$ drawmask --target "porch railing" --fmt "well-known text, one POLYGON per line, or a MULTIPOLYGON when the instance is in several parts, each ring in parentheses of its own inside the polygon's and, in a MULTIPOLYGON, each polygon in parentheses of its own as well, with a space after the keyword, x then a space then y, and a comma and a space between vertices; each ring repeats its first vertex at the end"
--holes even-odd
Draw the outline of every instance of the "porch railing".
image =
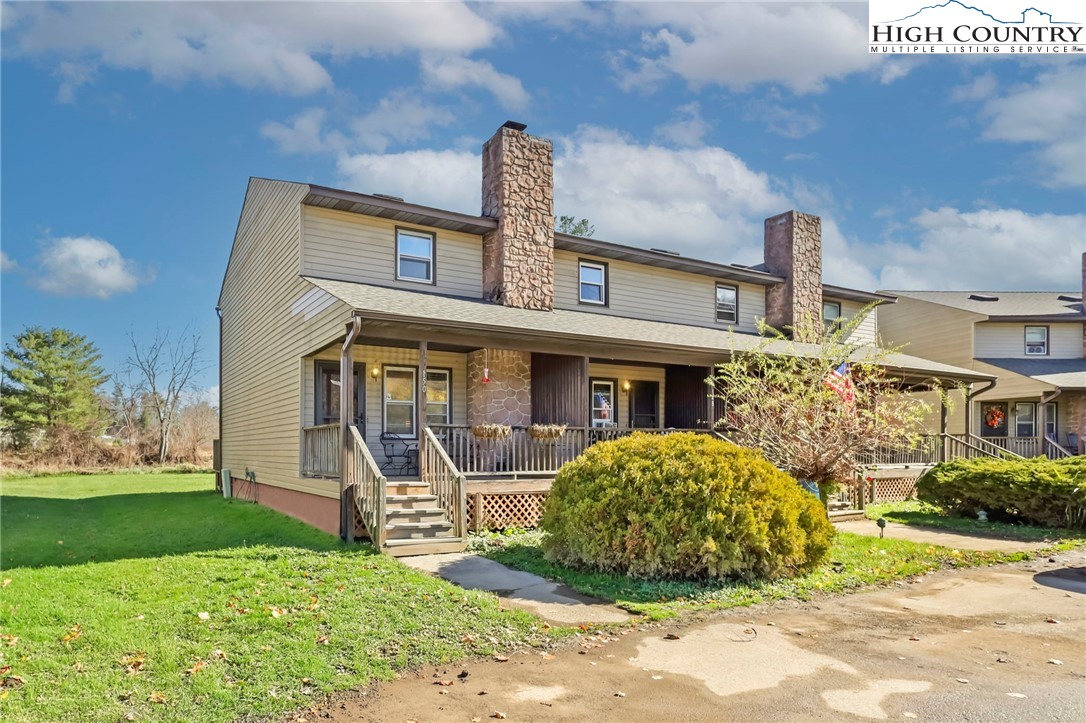
POLYGON ((1020 458, 1033 455, 1024 455, 1018 450, 1022 448, 1017 445, 1012 446, 1003 442, 1009 438, 996 438, 982 437, 971 433, 967 435, 953 435, 966 441, 972 445, 988 452, 992 457, 1001 458, 1020 458))
POLYGON ((655 434, 664 434, 683 431, 709 433, 708 429, 644 429, 569 427, 560 435, 554 438, 537 438, 532 436, 529 427, 513 427, 510 436, 500 439, 476 438, 470 425, 432 425, 434 438, 446 451, 451 463, 466 477, 517 477, 530 475, 553 476, 561 466, 577 457, 586 449, 597 442, 620 438, 637 431, 655 434))
POLYGON ((301 475, 306 476, 313 476, 338 478, 340 473, 340 455, 341 447, 340 424, 336 423, 302 428, 301 463, 301 475))
POLYGON ((999 448, 984 447, 974 444, 972 439, 948 434, 943 434, 942 439, 946 449, 945 458, 948 462, 957 459, 969 459, 999 457, 999 448))
POLYGON ((925 465, 933 465, 941 460, 942 441, 939 434, 925 434, 919 436, 913 445, 907 448, 895 447, 884 447, 870 453, 863 460, 864 464, 875 465, 898 466, 925 465))
POLYGON ((384 547, 386 531, 386 481, 358 429, 351 425, 351 461, 347 483, 353 490, 354 502, 373 544, 379 548, 384 547))
POLYGON ((466 492, 464 475, 458 470, 430 427, 426 427, 424 431, 420 463, 422 481, 428 484, 432 495, 437 496, 439 506, 445 511, 446 519, 452 522, 455 535, 463 538, 467 533, 466 492))

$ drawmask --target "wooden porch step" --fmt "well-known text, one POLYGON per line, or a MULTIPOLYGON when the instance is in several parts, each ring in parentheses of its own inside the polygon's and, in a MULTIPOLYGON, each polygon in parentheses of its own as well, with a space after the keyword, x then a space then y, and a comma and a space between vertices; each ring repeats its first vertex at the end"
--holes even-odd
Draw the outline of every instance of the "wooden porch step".
POLYGON ((390 495, 386 496, 386 510, 390 512, 397 510, 407 510, 430 509, 437 507, 437 495, 428 494, 390 495))
POLYGON ((395 481, 386 483, 386 495, 416 495, 429 493, 429 484, 419 481, 395 481))
POLYGON ((428 539, 397 539, 387 540, 383 552, 391 556, 400 557, 420 555, 462 552, 466 549, 467 543, 462 538, 450 537, 428 539))
POLYGON ((431 506, 409 509, 386 509, 388 525, 397 525, 403 523, 421 523, 425 522, 438 523, 445 523, 445 511, 441 508, 431 506))
POLYGON ((438 521, 416 522, 391 522, 386 525, 386 540, 419 539, 432 539, 452 536, 452 524, 442 519, 438 521))

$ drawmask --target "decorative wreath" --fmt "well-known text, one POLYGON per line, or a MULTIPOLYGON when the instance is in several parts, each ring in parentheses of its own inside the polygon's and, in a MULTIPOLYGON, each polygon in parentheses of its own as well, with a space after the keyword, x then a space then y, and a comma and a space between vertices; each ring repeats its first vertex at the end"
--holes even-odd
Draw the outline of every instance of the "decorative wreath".
POLYGON ((1002 425, 1006 415, 1003 411, 997 408, 989 408, 985 415, 985 424, 990 428, 998 428, 1002 425))

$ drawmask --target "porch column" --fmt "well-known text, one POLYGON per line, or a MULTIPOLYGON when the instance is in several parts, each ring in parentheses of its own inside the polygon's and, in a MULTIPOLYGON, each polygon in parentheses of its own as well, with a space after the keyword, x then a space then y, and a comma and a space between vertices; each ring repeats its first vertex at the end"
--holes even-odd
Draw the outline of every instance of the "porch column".
POLYGON ((947 449, 946 445, 947 423, 948 412, 945 399, 940 398, 940 414, 939 429, 940 433, 939 444, 939 458, 941 462, 948 461, 947 449))
MULTIPOLYGON (((715 422, 717 421, 715 417, 716 399, 714 395, 715 391, 715 387, 712 382, 706 381, 706 410, 707 428, 712 432, 715 428, 715 422)), ((706 380, 710 379, 713 375, 714 367, 711 366, 706 369, 706 380)))
POLYGON ((428 342, 423 340, 418 342, 417 404, 416 403, 418 444, 418 463, 420 479, 426 480, 425 460, 426 456, 425 452, 426 442, 424 429, 426 424, 427 366, 428 342))
POLYGON ((340 426, 341 446, 340 469, 340 537, 345 541, 350 541, 354 531, 353 490, 350 486, 357 482, 353 477, 353 445, 350 430, 355 411, 354 358, 353 349, 361 327, 361 320, 355 316, 347 326, 346 337, 341 351, 340 370, 340 426))
POLYGON ((964 407, 964 423, 965 427, 964 431, 965 439, 969 440, 969 435, 973 434, 972 429, 972 411, 973 403, 972 399, 973 383, 969 383, 965 388, 963 401, 964 407))

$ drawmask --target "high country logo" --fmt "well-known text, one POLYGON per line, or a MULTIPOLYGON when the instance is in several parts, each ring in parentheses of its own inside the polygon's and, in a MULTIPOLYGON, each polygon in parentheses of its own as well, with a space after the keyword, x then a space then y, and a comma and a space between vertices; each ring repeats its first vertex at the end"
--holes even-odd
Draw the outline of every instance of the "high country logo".
POLYGON ((1037 5, 1029 4, 1031 0, 946 0, 940 3, 923 5, 916 0, 869 0, 869 53, 1086 53, 1086 36, 1080 16, 1083 12, 1082 0, 1036 0, 1037 5))

